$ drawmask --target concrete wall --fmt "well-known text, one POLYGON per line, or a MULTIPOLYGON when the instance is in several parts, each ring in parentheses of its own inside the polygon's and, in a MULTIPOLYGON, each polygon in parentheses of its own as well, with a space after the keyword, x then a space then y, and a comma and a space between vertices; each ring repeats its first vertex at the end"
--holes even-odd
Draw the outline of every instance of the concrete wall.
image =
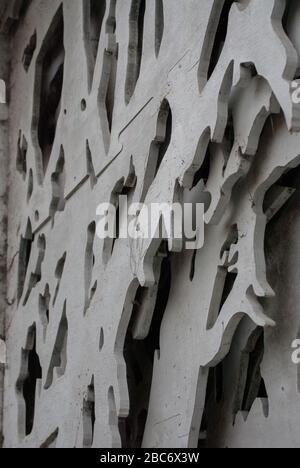
POLYGON ((4 385, 5 355, 5 314, 7 305, 6 298, 6 262, 7 258, 6 254, 7 244, 7 202, 8 198, 7 194, 8 190, 7 184, 8 176, 8 167, 9 161, 8 152, 8 107, 6 103, 7 93, 6 85, 9 78, 9 38, 5 35, 1 33, 0 42, 0 78, 2 80, 2 100, 0 104, 0 162, 1 166, 0 177, 0 217, 1 221, 0 240, 0 447, 2 444, 3 411, 3 401, 4 397, 3 392, 4 385))
MULTIPOLYGON (((299 336, 299 215, 300 117, 297 88, 299 61, 299 2, 279 0, 131 0, 32 0, 26 10, 19 1, 3 6, 0 24, 9 35, 11 67, 9 81, 9 151, 0 136, 4 162, 9 159, 8 177, 2 183, 8 190, 7 290, 3 280, 1 298, 6 301, 5 334, 7 354, 4 390, 4 447, 12 447, 262 447, 299 447, 299 368, 292 360, 292 343, 299 336), (199 250, 186 250, 174 236, 169 239, 118 238, 114 241, 98 238, 99 204, 110 202, 121 212, 118 195, 127 195, 128 203, 204 203, 205 241, 199 250)), ((141 215, 134 215, 140 235, 146 228, 141 215)))

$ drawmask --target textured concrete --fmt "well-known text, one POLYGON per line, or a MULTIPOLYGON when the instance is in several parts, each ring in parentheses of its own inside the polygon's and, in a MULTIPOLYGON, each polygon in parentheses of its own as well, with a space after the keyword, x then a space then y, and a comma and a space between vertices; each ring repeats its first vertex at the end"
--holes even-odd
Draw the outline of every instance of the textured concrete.
MULTIPOLYGON (((298 18, 300 11, 297 1, 262 0, 145 0, 32 0, 26 10, 19 1, 1 3, 2 48, 8 36, 11 44, 8 104, 9 149, 0 135, 4 163, 9 159, 9 172, 2 185, 8 188, 8 207, 0 207, 8 216, 8 250, 0 254, 7 264, 7 286, 2 282, 1 300, 6 303, 5 338, 7 357, 4 390, 4 447, 261 447, 300 446, 298 423, 299 369, 291 360, 293 340, 299 336, 299 266, 299 184, 300 110, 292 98, 292 81, 298 77, 300 47, 298 18), (96 233, 98 203, 112 202, 118 208, 118 194, 127 194, 129 202, 202 202, 205 206, 205 243, 198 252, 183 250, 175 239, 100 240, 96 233)), ((137 213, 140 231, 146 227, 137 213)), ((5 221, 1 241, 5 247, 5 221)))
POLYGON ((7 305, 6 300, 6 295, 7 247, 7 195, 8 189, 7 185, 8 177, 8 166, 9 162, 8 155, 8 109, 6 103, 7 90, 6 84, 8 83, 9 75, 9 39, 6 35, 2 34, 0 36, 0 77, 2 81, 1 90, 2 91, 0 103, 0 163, 1 167, 0 176, 0 218, 1 222, 0 235, 0 446, 2 446, 3 438, 3 434, 2 429, 3 425, 4 377, 6 355, 5 338, 5 314, 7 305))

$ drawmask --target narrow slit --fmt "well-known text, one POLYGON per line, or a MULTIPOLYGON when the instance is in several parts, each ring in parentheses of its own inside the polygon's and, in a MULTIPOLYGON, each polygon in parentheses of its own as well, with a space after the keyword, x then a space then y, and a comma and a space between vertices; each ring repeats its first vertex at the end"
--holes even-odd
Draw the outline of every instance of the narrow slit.
POLYGON ((155 53, 157 58, 159 55, 160 50, 163 37, 164 29, 164 11, 163 0, 156 0, 155 11, 155 53))
POLYGON ((83 0, 84 16, 84 27, 85 47, 87 59, 88 71, 88 80, 89 90, 91 90, 99 46, 100 36, 101 36, 102 26, 106 10, 106 0, 83 0))
POLYGON ((46 390, 50 388, 53 382, 54 375, 54 370, 56 370, 56 374, 58 378, 62 377, 65 372, 67 364, 67 350, 68 328, 68 322, 66 312, 66 302, 65 302, 61 320, 59 324, 58 330, 56 338, 48 371, 46 381, 44 388, 46 390))
POLYGON ((140 74, 142 57, 143 47, 144 25, 144 20, 146 8, 146 4, 145 0, 132 0, 129 23, 130 31, 128 54, 128 58, 127 73, 125 89, 125 101, 128 105, 134 93, 140 74))

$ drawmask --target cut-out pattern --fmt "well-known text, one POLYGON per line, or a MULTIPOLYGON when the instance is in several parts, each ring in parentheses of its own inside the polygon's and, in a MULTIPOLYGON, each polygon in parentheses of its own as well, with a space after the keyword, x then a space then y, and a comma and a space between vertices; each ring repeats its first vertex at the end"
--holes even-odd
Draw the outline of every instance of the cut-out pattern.
POLYGON ((18 290, 17 288, 18 301, 20 301, 22 297, 24 288, 27 271, 28 266, 31 254, 33 239, 32 226, 30 220, 28 220, 25 235, 21 236, 19 250, 19 256, 18 279, 18 290))
POLYGON ((137 82, 139 78, 140 74, 141 65, 143 49, 144 31, 144 20, 146 5, 146 0, 132 0, 129 22, 130 29, 129 33, 128 60, 126 81, 125 90, 125 102, 128 104, 133 96, 137 82))
POLYGON ((26 72, 28 72, 30 66, 33 58, 34 53, 36 49, 37 43, 37 35, 36 30, 31 37, 28 44, 25 49, 24 52, 22 62, 23 60, 23 65, 26 72))
POLYGON ((131 158, 130 165, 130 170, 128 176, 126 180, 123 178, 116 184, 111 196, 110 201, 111 206, 114 207, 114 234, 113 238, 108 237, 104 240, 103 249, 103 261, 105 265, 107 265, 113 254, 116 242, 119 238, 120 232, 120 227, 119 222, 122 217, 120 211, 120 204, 119 206, 120 197, 127 197, 127 203, 130 204, 131 199, 135 190, 136 184, 136 178, 135 169, 131 158))
POLYGON ((83 0, 84 16, 84 24, 85 46, 87 58, 88 67, 88 71, 89 89, 91 89, 94 73, 95 66, 97 58, 99 43, 102 27, 103 22, 106 10, 106 0, 99 1, 97 0, 83 0))
POLYGON ((91 448, 93 444, 94 432, 94 428, 96 419, 95 412, 95 395, 94 380, 93 376, 91 383, 88 387, 87 391, 87 395, 83 403, 83 448, 91 448))
POLYGON ((62 89, 63 85, 65 52, 64 47, 64 28, 63 9, 61 6, 54 18, 46 36, 36 62, 35 87, 32 128, 32 135, 36 153, 37 173, 39 181, 41 182, 47 169, 49 162, 55 138, 58 119, 60 113, 62 89))
POLYGON ((42 371, 39 358, 36 352, 36 325, 33 325, 28 331, 25 348, 21 351, 21 371, 16 385, 16 389, 19 400, 19 414, 18 418, 19 432, 20 437, 28 436, 33 430, 35 414, 36 392, 37 382, 42 380, 42 371))
POLYGON ((57 282, 53 299, 53 306, 55 306, 56 302, 60 289, 60 285, 62 278, 65 266, 67 255, 67 253, 65 252, 58 262, 55 271, 55 277, 57 281, 57 282))
POLYGON ((110 143, 114 109, 115 95, 118 59, 118 46, 115 33, 116 27, 116 0, 110 0, 110 4, 109 15, 106 24, 107 47, 104 52, 103 61, 103 69, 100 84, 98 100, 103 139, 106 151, 108 152, 110 143))
POLYGON ((50 315, 49 317, 50 311, 50 304, 51 298, 49 286, 50 285, 46 284, 44 292, 44 294, 40 294, 39 299, 39 313, 44 332, 44 340, 46 336, 46 334, 47 328, 49 323, 50 315))
POLYGON ((297 407, 299 398, 288 344, 298 326, 298 247, 300 112, 294 101, 293 81, 299 74, 299 3, 279 0, 189 0, 176 0, 176 8, 167 0, 88 0, 48 4, 34 0, 24 19, 12 29, 10 20, 20 15, 20 2, 8 1, 6 10, 0 8, 0 22, 10 29, 11 52, 0 53, 0 70, 9 55, 12 69, 7 106, 0 106, 0 141, 11 135, 10 145, 0 153, 8 163, 8 197, 2 196, 4 225, 8 201, 8 250, 0 250, 0 256, 8 266, 8 279, 0 282, 7 305, 5 335, 7 358, 4 399, 4 446, 145 448, 229 446, 294 445, 298 428, 292 409, 297 407), (204 244, 197 250, 185 251, 172 232, 169 239, 141 235, 148 229, 139 204, 176 203, 204 203, 204 244), (114 208, 114 239, 98 239, 96 218, 100 204, 110 202, 114 208), (138 238, 124 238, 125 205, 119 201, 120 194, 136 205, 129 217, 138 238), (16 345, 29 328, 27 342, 21 354, 16 345), (16 384, 18 411, 13 390, 16 384))
POLYGON ((27 197, 27 202, 28 204, 32 196, 34 188, 33 172, 32 169, 30 169, 28 179, 27 197))
POLYGON ((37 243, 38 251, 38 256, 35 269, 33 273, 31 273, 29 280, 28 288, 24 299, 23 305, 26 305, 32 291, 40 281, 41 280, 42 272, 42 266, 45 256, 46 244, 46 240, 43 234, 38 239, 37 243))
POLYGON ((46 440, 40 447, 41 449, 45 449, 56 448, 56 443, 59 433, 59 428, 57 428, 46 440))
POLYGON ((92 300, 97 288, 97 281, 94 285, 92 289, 91 288, 93 270, 95 259, 94 251, 93 249, 96 231, 96 223, 92 222, 89 226, 87 232, 87 241, 85 255, 85 260, 84 281, 85 287, 84 310, 84 316, 86 313, 90 306, 92 300))
POLYGON ((250 338, 246 348, 243 352, 243 355, 241 365, 239 387, 238 385, 239 391, 235 404, 234 414, 236 415, 238 411, 242 411, 246 419, 252 407, 254 402, 259 397, 263 402, 263 408, 265 417, 268 417, 269 413, 269 402, 264 380, 261 375, 260 365, 263 359, 264 349, 264 337, 262 328, 254 331, 250 338))
POLYGON ((156 15, 155 22, 155 51, 156 57, 158 57, 160 50, 163 37, 164 29, 164 9, 163 0, 154 0, 156 1, 155 8, 155 17, 156 15))
POLYGON ((90 179, 91 188, 93 189, 97 182, 97 177, 96 177, 94 168, 92 155, 91 152, 88 141, 86 143, 86 149, 87 167, 87 172, 90 179))
POLYGON ((144 186, 142 194, 141 201, 144 202, 146 198, 148 191, 156 176, 169 146, 171 140, 172 132, 172 113, 168 101, 164 100, 161 105, 160 110, 158 116, 157 124, 156 137, 152 143, 150 147, 149 157, 145 173, 144 180, 144 186))
MULTIPOLYGON (((160 350, 160 331, 161 325, 168 302, 171 283, 171 270, 170 259, 168 257, 157 261, 161 263, 160 270, 160 276, 157 287, 155 300, 152 312, 150 316, 150 323, 144 324, 142 328, 147 329, 144 339, 136 340, 134 334, 137 319, 141 322, 140 309, 146 305, 145 302, 149 302, 154 301, 144 288, 139 288, 133 303, 132 313, 124 345, 124 356, 127 366, 127 375, 130 398, 130 412, 128 418, 119 420, 119 426, 123 447, 132 448, 141 447, 147 418, 152 377, 154 361, 158 358, 160 350)), ((143 316, 144 321, 149 321, 149 316, 143 316)))
POLYGON ((65 206, 65 197, 64 193, 65 179, 65 162, 64 151, 62 147, 61 147, 59 159, 58 159, 55 172, 51 175, 52 189, 52 198, 49 211, 50 216, 52 219, 52 223, 54 223, 54 219, 56 212, 64 210, 65 206))
POLYGON ((24 180, 26 178, 27 170, 27 154, 28 146, 27 141, 24 135, 23 136, 21 130, 19 133, 17 160, 16 166, 18 171, 23 177, 24 180))
POLYGON ((45 390, 49 389, 53 383, 54 373, 54 369, 56 372, 56 376, 59 378, 64 375, 66 369, 67 363, 67 351, 68 329, 68 323, 66 309, 66 302, 65 302, 63 311, 60 323, 59 322, 58 330, 52 355, 47 375, 46 381, 44 386, 45 390))

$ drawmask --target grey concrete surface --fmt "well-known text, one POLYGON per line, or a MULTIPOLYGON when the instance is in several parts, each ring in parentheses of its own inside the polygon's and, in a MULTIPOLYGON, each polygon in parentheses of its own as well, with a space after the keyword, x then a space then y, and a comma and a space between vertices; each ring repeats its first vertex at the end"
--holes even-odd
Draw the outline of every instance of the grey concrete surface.
MULTIPOLYGON (((7 359, 0 378, 0 410, 4 447, 96 448, 300 447, 299 418, 299 364, 292 362, 293 341, 299 337, 299 248, 300 114, 297 87, 300 51, 299 2, 279 0, 31 0, 25 9, 23 1, 0 2, 0 77, 7 81, 7 105, 0 104, 1 217, 0 246, 0 336, 7 359), (205 243, 198 251, 184 249, 173 234, 170 239, 99 239, 99 203, 112 203, 120 213, 118 195, 127 195, 129 203, 204 203, 205 243)), ((140 236, 147 228, 140 212, 133 217, 140 236)))

